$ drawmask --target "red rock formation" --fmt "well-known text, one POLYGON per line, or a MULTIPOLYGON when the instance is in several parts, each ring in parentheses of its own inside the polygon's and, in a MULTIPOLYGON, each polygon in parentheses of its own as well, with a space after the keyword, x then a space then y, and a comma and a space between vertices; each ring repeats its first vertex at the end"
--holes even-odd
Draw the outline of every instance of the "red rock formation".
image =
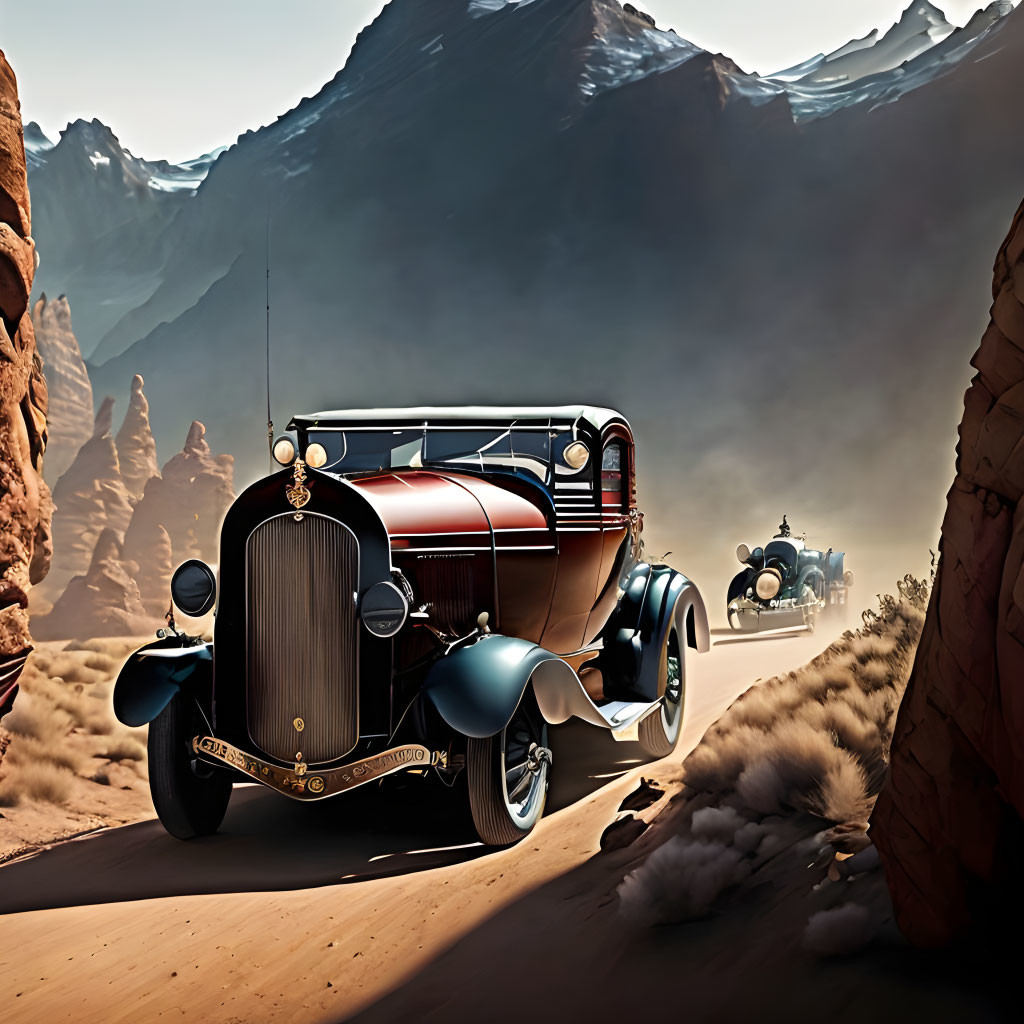
POLYGON ((41 475, 42 459, 47 440, 46 423, 47 394, 28 306, 35 266, 35 252, 32 240, 23 133, 15 75, 0 52, 0 717, 11 707, 22 665, 31 649, 27 608, 29 588, 45 576, 49 566, 51 498, 41 475))
POLYGON ((55 513, 53 519, 54 561, 46 589, 48 593, 59 593, 72 577, 87 572, 99 536, 105 528, 112 528, 118 538, 122 538, 132 515, 130 495, 121 476, 117 451, 111 434, 113 399, 108 397, 104 401, 96 417, 93 435, 79 451, 72 464, 58 481, 54 489, 55 513))
POLYGON ((192 556, 213 562, 217 562, 217 538, 222 519, 233 498, 233 458, 229 455, 213 456, 205 437, 205 427, 196 420, 190 427, 183 451, 169 460, 162 469, 162 476, 150 479, 132 520, 131 532, 140 531, 151 537, 156 526, 163 526, 170 537, 175 565, 192 556))
POLYGON ((44 293, 33 306, 32 317, 38 348, 47 382, 49 401, 47 417, 48 441, 44 463, 45 478, 52 484, 67 470, 80 448, 91 436, 93 428, 93 396, 90 382, 72 326, 69 304, 63 295, 51 303, 44 293))
POLYGON ((33 622, 37 636, 41 639, 90 638, 109 636, 136 636, 152 632, 155 620, 146 613, 133 573, 137 567, 124 559, 120 542, 114 530, 106 527, 100 534, 86 574, 74 577, 49 614, 33 622))
POLYGON ((894 733, 889 777, 872 816, 871 836, 882 854, 899 927, 916 945, 937 945, 968 936, 993 937, 1015 922, 1021 896, 1020 858, 1024 811, 1024 205, 996 258, 990 323, 971 362, 977 372, 966 395, 954 483, 947 497, 937 578, 914 669, 894 733))
POLYGON ((135 516, 126 532, 122 558, 132 566, 132 575, 137 584, 146 613, 161 619, 170 605, 170 581, 174 567, 172 545, 167 531, 163 526, 135 516))
POLYGON ((116 443, 122 477, 130 493, 136 498, 142 498, 147 483, 153 477, 159 475, 156 446, 150 426, 148 402, 143 392, 143 377, 137 373, 132 380, 129 406, 121 427, 116 437, 116 443))

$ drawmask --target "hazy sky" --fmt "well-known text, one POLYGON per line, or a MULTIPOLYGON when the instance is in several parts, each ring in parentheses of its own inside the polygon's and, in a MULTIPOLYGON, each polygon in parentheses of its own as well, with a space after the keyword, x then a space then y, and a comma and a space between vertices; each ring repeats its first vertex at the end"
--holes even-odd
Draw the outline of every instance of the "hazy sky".
MULTIPOLYGON (((139 0, 0 0, 0 43, 18 76, 25 120, 38 120, 53 139, 70 119, 100 117, 138 156, 184 160, 232 141, 246 129, 261 126, 316 91, 342 67, 357 32, 384 6, 383 0, 175 0, 171 4, 139 0)), ((674 27, 679 34, 711 50, 726 53, 747 70, 773 71, 833 48, 876 27, 885 29, 897 19, 907 0, 636 0, 636 5, 654 14, 660 27, 674 27)), ((940 0, 950 20, 963 24, 981 0, 940 0)))

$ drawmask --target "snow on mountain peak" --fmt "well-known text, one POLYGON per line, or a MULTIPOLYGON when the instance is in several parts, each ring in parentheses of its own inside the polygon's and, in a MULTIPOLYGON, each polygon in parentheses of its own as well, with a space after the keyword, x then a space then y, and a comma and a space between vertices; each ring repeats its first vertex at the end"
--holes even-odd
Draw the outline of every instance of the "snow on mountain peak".
POLYGON ((24 126, 24 138, 26 161, 30 169, 41 165, 46 162, 46 156, 54 147, 54 142, 47 137, 38 122, 32 121, 24 126))

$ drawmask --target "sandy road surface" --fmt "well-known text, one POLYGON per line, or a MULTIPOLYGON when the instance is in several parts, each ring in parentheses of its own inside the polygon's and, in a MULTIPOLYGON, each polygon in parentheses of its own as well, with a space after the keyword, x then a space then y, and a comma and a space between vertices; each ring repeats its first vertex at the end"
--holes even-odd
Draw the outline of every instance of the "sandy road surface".
POLYGON ((751 638, 714 634, 712 652, 689 660, 684 737, 675 756, 645 765, 637 748, 579 723, 552 730, 556 770, 547 815, 531 838, 513 849, 489 853, 476 843, 465 812, 452 801, 439 805, 434 789, 417 784, 364 789, 323 804, 299 805, 258 787, 237 788, 221 834, 184 845, 166 836, 155 820, 108 829, 0 867, 0 1000, 6 1021, 138 1022, 180 1018, 205 1021, 339 1021, 384 995, 501 907, 585 862, 598 849, 599 836, 641 774, 669 779, 709 725, 748 685, 803 664, 825 647, 832 637, 822 631, 751 638))

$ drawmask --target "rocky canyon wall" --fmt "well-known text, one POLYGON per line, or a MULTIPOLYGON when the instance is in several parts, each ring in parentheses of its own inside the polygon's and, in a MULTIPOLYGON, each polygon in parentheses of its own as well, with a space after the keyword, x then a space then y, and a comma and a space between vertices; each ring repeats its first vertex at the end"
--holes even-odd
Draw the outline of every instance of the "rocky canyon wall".
POLYGON ((890 775, 872 816, 871 835, 882 856, 899 926, 916 945, 935 946, 961 939, 993 939, 1015 923, 1024 898, 1019 862, 1024 821, 1024 205, 1020 207, 996 259, 990 323, 970 364, 978 371, 966 393, 954 483, 948 494, 937 577, 915 665, 893 736, 890 775))
POLYGON ((51 552, 50 525, 52 505, 49 491, 42 478, 42 459, 47 440, 47 393, 28 304, 35 270, 35 249, 31 234, 30 205, 27 185, 23 131, 16 78, 4 55, 0 52, 0 717, 12 706, 21 670, 31 648, 27 606, 29 588, 46 576, 51 552))

